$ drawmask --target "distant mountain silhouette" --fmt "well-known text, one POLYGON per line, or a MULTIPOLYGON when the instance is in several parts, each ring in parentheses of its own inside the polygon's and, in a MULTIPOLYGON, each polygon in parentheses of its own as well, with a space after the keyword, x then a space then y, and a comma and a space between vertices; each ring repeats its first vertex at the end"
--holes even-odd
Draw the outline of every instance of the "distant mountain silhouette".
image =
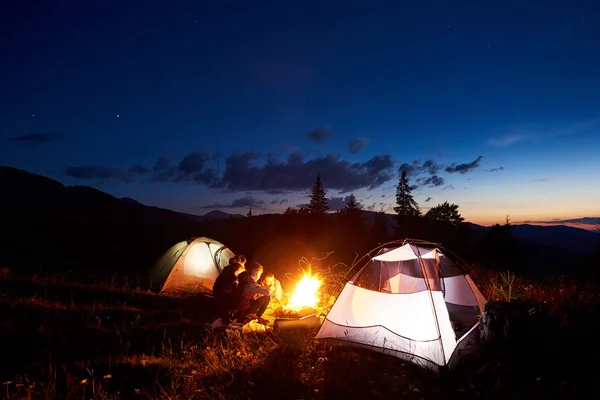
MULTIPOLYGON (((121 269, 146 271, 163 252, 177 242, 195 236, 203 236, 222 223, 229 227, 214 231, 227 232, 227 236, 240 246, 246 244, 248 238, 244 232, 245 221, 251 221, 257 217, 248 218, 240 214, 231 214, 218 210, 202 215, 180 212, 144 205, 132 198, 118 198, 88 186, 67 186, 46 177, 13 168, 0 166, 0 179, 3 191, 0 202, 0 266, 54 270, 76 269, 97 271, 121 269)), ((549 266, 548 269, 563 268, 572 269, 584 264, 593 253, 598 233, 565 226, 540 226, 523 224, 512 226, 512 232, 528 262, 549 266)), ((474 247, 485 237, 491 228, 467 222, 470 229, 469 244, 474 247)), ((282 216, 275 214, 258 219, 274 227, 282 216)), ((390 233, 395 223, 395 215, 386 214, 390 233)), ((365 211, 368 223, 372 223, 376 212, 365 211)), ((260 246, 268 244, 255 242, 260 246)))
MULTIPOLYGON (((584 229, 561 225, 544 226, 525 224, 511 225, 511 230, 512 234, 515 238, 520 240, 539 244, 540 245, 563 249, 571 251, 584 253, 586 255, 592 254, 595 250, 598 236, 598 232, 589 231, 584 229)), ((492 228, 470 223, 466 223, 472 230, 478 232, 488 232, 492 228)))
POLYGON ((143 205, 143 204, 136 200, 131 198, 125 197, 118 199, 125 203, 141 205, 143 205))
POLYGON ((598 233, 578 228, 560 225, 552 226, 542 226, 523 224, 513 226, 513 235, 518 239, 528 240, 534 242, 554 247, 562 248, 578 252, 592 254, 595 249, 598 233))
POLYGON ((219 210, 215 210, 203 215, 190 214, 188 213, 179 212, 179 214, 186 217, 199 222, 212 221, 216 221, 233 218, 244 218, 244 216, 240 214, 230 214, 219 210))
POLYGON ((177 241, 202 234, 199 224, 171 210, 146 206, 134 201, 119 199, 99 190, 86 186, 66 186, 49 178, 8 167, 0 167, 0 182, 2 182, 3 194, 0 198, 0 265, 9 267, 34 268, 42 270, 87 269, 92 270, 121 268, 125 267, 132 270, 147 268, 168 248, 177 241))
POLYGON ((231 214, 218 210, 214 210, 202 216, 204 220, 220 220, 232 218, 243 218, 246 216, 239 214, 231 214))

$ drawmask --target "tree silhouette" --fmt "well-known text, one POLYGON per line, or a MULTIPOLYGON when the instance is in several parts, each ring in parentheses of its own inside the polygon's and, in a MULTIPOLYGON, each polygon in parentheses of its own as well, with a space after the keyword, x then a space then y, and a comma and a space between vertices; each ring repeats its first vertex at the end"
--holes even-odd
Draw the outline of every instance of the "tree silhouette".
POLYGON ((445 202, 428 210, 424 217, 427 228, 427 235, 430 240, 439 241, 453 248, 457 251, 464 246, 468 232, 468 227, 463 223, 464 219, 460 214, 458 210, 458 205, 445 202))
POLYGON ((247 217, 252 217, 252 208, 250 208, 247 214, 247 217))
POLYGON ((378 211, 374 217, 373 224, 371 227, 371 233, 374 242, 374 246, 380 243, 387 242, 389 238, 388 226, 387 217, 383 210, 378 211))
POLYGON ((351 194, 348 198, 346 202, 344 207, 338 212, 340 218, 343 218, 358 223, 364 223, 365 217, 364 211, 360 208, 359 204, 356 200, 355 194, 351 194))
POLYGON ((396 202, 397 206, 393 210, 400 216, 417 217, 421 215, 420 209, 417 203, 411 194, 411 188, 410 188, 406 172, 407 171, 403 170, 400 177, 396 192, 396 202))
POLYGON ((349 261, 359 253, 363 254, 369 250, 370 242, 364 239, 368 233, 366 222, 366 216, 360 205, 357 201, 355 196, 352 194, 347 197, 345 206, 335 214, 336 226, 337 247, 340 254, 343 258, 349 261))
POLYGON ((425 218, 429 221, 442 225, 448 225, 452 226, 457 227, 465 220, 458 211, 458 205, 454 204, 450 204, 447 202, 443 203, 431 208, 425 215, 425 218))
POLYGON ((285 211, 284 210, 283 215, 293 215, 298 214, 298 210, 294 207, 287 207, 285 211))
POLYGON ((421 212, 417 203, 414 199, 411 193, 411 188, 407 176, 406 171, 402 170, 396 192, 396 206, 393 210, 397 213, 396 218, 397 223, 395 231, 396 237, 419 236, 420 220, 421 212))
POLYGON ((328 205, 328 201, 325 195, 325 191, 323 185, 321 181, 320 175, 317 175, 314 185, 313 185, 310 197, 310 202, 308 208, 310 213, 318 215, 324 215, 329 208, 328 205))
POLYGON ((479 250, 482 254, 482 260, 490 266, 496 269, 501 270, 510 269, 519 272, 524 272, 524 265, 520 265, 517 245, 517 241, 512 234, 512 227, 507 216, 505 225, 494 224, 480 245, 479 250))
POLYGON ((308 208, 304 205, 299 208, 291 207, 287 207, 286 209, 283 213, 283 215, 299 215, 308 214, 309 212, 308 208))

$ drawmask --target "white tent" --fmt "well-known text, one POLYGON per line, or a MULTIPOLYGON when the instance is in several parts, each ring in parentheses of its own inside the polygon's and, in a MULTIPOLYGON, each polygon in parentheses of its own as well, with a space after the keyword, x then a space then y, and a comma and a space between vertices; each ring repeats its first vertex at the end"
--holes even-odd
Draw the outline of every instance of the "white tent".
POLYGON ((363 346, 413 362, 438 372, 440 367, 454 368, 458 359, 458 353, 478 331, 479 316, 483 311, 486 300, 469 276, 461 271, 454 263, 437 248, 423 243, 415 244, 410 243, 391 248, 383 248, 348 281, 326 317, 315 339, 332 341, 336 343, 363 346))
POLYGON ((211 293, 214 282, 224 267, 228 265, 231 257, 236 256, 231 250, 221 243, 213 239, 205 237, 197 237, 177 243, 164 253, 155 264, 152 271, 152 279, 161 284, 160 293, 184 294, 201 293, 211 293))

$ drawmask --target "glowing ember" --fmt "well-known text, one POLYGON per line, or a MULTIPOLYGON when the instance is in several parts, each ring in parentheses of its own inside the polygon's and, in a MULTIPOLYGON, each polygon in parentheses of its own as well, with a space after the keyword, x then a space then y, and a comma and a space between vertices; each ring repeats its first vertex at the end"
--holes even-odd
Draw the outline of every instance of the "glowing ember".
POLYGON ((317 294, 318 290, 322 284, 321 280, 314 276, 304 275, 302 279, 297 284, 290 298, 290 300, 286 308, 298 311, 306 307, 316 308, 319 301, 317 294))

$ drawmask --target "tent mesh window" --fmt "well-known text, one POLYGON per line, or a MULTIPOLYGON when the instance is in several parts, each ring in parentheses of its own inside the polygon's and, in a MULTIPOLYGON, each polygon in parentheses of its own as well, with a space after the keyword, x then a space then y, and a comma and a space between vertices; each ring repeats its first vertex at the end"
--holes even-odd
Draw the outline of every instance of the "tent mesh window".
POLYGON ((436 259, 415 259, 403 261, 387 261, 371 260, 355 278, 354 284, 365 289, 388 293, 399 294, 403 294, 414 293, 427 290, 441 291, 443 285, 441 281, 437 261, 436 259))

